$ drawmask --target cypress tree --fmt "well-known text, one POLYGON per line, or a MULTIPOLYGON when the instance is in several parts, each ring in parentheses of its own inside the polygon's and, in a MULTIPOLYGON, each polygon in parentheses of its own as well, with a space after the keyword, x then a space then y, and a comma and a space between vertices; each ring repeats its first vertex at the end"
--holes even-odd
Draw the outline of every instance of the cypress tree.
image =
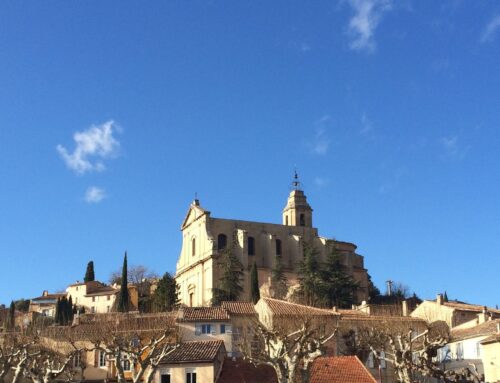
POLYGON ((72 324, 74 315, 73 314, 73 306, 72 297, 70 296, 68 300, 67 307, 67 311, 68 323, 71 324, 72 324))
POLYGON ((318 304, 321 298, 318 286, 321 286, 322 279, 321 276, 321 266, 318 257, 318 251, 312 246, 304 243, 304 259, 299 265, 299 281, 300 287, 299 291, 302 296, 303 303, 310 306, 314 306, 318 304))
POLYGON ((117 307, 117 312, 129 312, 129 301, 128 282, 127 273, 128 275, 127 264, 127 252, 125 252, 122 270, 122 276, 120 290, 118 298, 117 307))
POLYGON ((89 261, 87 265, 86 274, 85 272, 84 282, 88 282, 93 281, 95 280, 94 265, 93 261, 89 261))
POLYGON ((271 289, 272 297, 278 299, 284 299, 288 292, 288 283, 287 278, 285 274, 281 256, 277 255, 274 260, 273 268, 271 270, 271 289))
POLYGON ((319 290, 322 297, 321 298, 322 303, 328 307, 337 306, 335 307, 346 308, 351 306, 354 302, 355 293, 358 285, 350 275, 349 275, 341 261, 341 257, 337 250, 333 249, 331 253, 327 257, 326 263, 322 266, 322 283, 319 290))
POLYGON ((260 299, 260 294, 258 276, 258 272, 257 267, 255 261, 252 267, 250 276, 251 288, 251 297, 254 304, 256 304, 260 299))
POLYGON ((61 324, 61 299, 59 298, 58 297, 56 305, 55 318, 54 316, 56 325, 57 324, 61 324))
POLYGON ((444 293, 443 300, 444 302, 448 302, 449 301, 448 296, 446 290, 444 293))
POLYGON ((8 317, 6 322, 6 326, 5 326, 8 331, 14 330, 15 326, 15 304, 12 300, 11 303, 9 307, 9 312, 8 317))

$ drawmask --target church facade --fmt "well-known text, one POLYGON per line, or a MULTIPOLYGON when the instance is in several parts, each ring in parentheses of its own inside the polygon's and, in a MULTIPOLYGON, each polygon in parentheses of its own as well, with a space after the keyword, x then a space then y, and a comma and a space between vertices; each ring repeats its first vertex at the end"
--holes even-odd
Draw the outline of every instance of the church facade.
POLYGON ((356 244, 320 237, 317 229, 313 227, 313 212, 304 193, 299 187, 299 183, 295 182, 282 214, 282 224, 276 224, 217 218, 212 217, 210 212, 202 207, 196 198, 191 205, 181 227, 183 239, 181 252, 177 263, 176 280, 180 287, 180 302, 189 306, 209 306, 212 298, 212 289, 216 287, 219 280, 218 254, 232 244, 234 252, 243 265, 244 278, 242 282, 243 290, 240 300, 250 300, 250 268, 256 262, 261 289, 269 284, 271 271, 275 256, 281 256, 287 278, 290 285, 298 284, 297 266, 303 258, 303 249, 305 245, 312 245, 318 251, 320 259, 324 261, 334 246, 342 256, 342 261, 348 271, 359 284, 356 298, 360 302, 368 298, 368 281, 363 256, 356 253, 356 244))

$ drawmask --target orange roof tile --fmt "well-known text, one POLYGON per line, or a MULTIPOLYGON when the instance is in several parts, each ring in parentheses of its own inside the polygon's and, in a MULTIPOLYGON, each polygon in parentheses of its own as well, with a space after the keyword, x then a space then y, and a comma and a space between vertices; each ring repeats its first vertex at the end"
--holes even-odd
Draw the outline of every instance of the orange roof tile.
POLYGON ((272 367, 267 365, 262 365, 256 366, 250 363, 240 359, 235 360, 225 359, 222 370, 217 383, 277 383, 276 373, 272 367))
POLYGON ((184 307, 179 309, 179 313, 178 320, 186 322, 199 321, 229 321, 230 319, 228 312, 222 307, 184 307))
POLYGON ((270 298, 261 298, 268 306, 272 312, 276 316, 289 316, 304 315, 323 316, 340 317, 340 314, 328 309, 322 309, 288 302, 281 300, 270 298))
POLYGON ((175 350, 162 359, 162 364, 177 363, 208 362, 215 360, 216 356, 222 347, 225 354, 224 340, 215 340, 213 341, 194 341, 181 343, 175 350))
POLYGON ((236 301, 234 302, 224 301, 226 302, 222 302, 221 306, 228 311, 230 315, 257 315, 256 310, 255 312, 254 304, 251 302, 236 301))
POLYGON ((460 329, 452 329, 451 332, 452 339, 455 341, 465 339, 496 334, 498 330, 498 326, 500 325, 500 318, 495 320, 490 320, 477 325, 473 327, 466 328, 460 329))
POLYGON ((456 301, 449 301, 447 302, 443 302, 443 305, 451 308, 454 309, 462 311, 470 311, 479 313, 482 312, 486 307, 487 311, 494 313, 499 314, 500 314, 500 310, 480 305, 469 304, 464 302, 456 301))
POLYGON ((377 383, 374 378, 356 356, 345 356, 341 357, 322 357, 315 360, 312 367, 310 383, 377 383))

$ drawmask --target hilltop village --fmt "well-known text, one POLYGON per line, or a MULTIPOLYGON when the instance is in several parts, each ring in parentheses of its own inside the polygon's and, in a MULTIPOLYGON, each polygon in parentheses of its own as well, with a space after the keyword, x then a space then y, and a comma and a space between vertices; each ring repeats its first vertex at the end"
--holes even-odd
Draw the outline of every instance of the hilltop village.
POLYGON ((90 261, 82 281, 74 281, 62 292, 43 291, 40 296, 14 302, 0 310, 0 382, 45 382, 64 381, 85 382, 226 383, 275 382, 279 383, 458 382, 500 382, 500 309, 483 306, 480 302, 468 303, 449 298, 445 292, 424 300, 409 292, 404 285, 389 282, 385 295, 374 285, 355 244, 320 236, 313 224, 313 211, 296 177, 282 213, 282 224, 216 218, 195 199, 190 206, 181 226, 183 240, 175 275, 151 276, 144 267, 129 267, 126 253, 121 270, 107 284, 95 278, 94 263, 90 261))

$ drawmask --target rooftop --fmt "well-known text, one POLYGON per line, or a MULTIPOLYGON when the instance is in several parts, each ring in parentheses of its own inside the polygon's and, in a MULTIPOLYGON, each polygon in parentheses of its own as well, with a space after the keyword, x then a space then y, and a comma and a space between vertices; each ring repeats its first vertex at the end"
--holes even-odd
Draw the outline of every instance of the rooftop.
POLYGON ((196 321, 230 321, 229 313, 222 307, 184 307, 179 309, 178 318, 179 321, 189 322, 196 321))
POLYGON ((322 357, 315 360, 311 370, 311 378, 310 383, 376 383, 376 381, 370 373, 356 356, 345 356, 341 357, 322 357))
POLYGON ((228 311, 230 315, 257 315, 257 312, 255 310, 254 304, 252 302, 234 301, 236 302, 225 301, 227 302, 222 302, 221 307, 228 311))
POLYGON ((443 306, 450 307, 450 308, 462 311, 467 311, 481 313, 485 309, 489 312, 497 314, 500 314, 500 310, 480 305, 469 304, 469 303, 453 300, 455 301, 451 301, 443 302, 443 306))
POLYGON ((162 364, 177 363, 208 362, 214 361, 222 347, 225 354, 225 348, 223 340, 215 340, 213 341, 194 341, 181 343, 175 350, 162 359, 162 364))
POLYGON ((466 328, 460 329, 452 329, 451 332, 452 340, 455 341, 477 337, 483 336, 487 336, 497 334, 498 330, 498 326, 500 325, 500 318, 495 320, 489 320, 473 327, 466 328))
POLYGON ((270 298, 261 298, 268 306, 275 316, 295 316, 299 315, 316 316, 321 316, 340 317, 340 314, 333 311, 334 310, 322 309, 289 302, 281 300, 270 298))
POLYGON ((237 360, 225 359, 222 370, 217 383, 277 383, 276 373, 271 366, 263 365, 256 366, 251 363, 239 359, 237 360))

